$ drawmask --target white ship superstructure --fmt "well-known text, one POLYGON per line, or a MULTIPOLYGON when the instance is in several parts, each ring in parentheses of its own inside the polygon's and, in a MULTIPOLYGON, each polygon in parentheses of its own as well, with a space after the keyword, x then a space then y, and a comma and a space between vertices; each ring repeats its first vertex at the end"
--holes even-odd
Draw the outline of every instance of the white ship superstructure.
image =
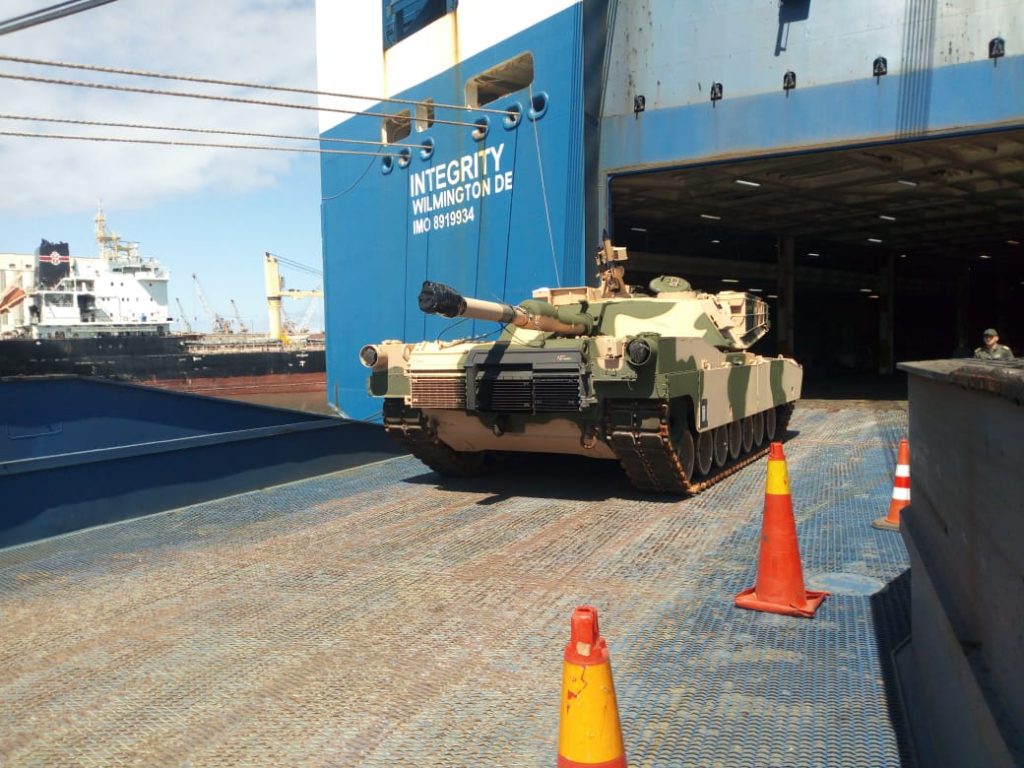
POLYGON ((96 216, 95 234, 99 248, 99 257, 77 257, 59 253, 57 249, 37 255, 31 274, 26 269, 8 270, 9 284, 4 289, 7 305, 8 324, 0 328, 7 337, 25 337, 39 339, 92 338, 115 335, 164 335, 169 333, 171 319, 168 315, 168 289, 169 273, 156 259, 140 256, 137 243, 123 242, 118 235, 107 230, 105 217, 102 210, 96 216), (65 273, 51 284, 39 279, 31 280, 32 274, 41 275, 41 267, 59 268, 66 263, 65 273))

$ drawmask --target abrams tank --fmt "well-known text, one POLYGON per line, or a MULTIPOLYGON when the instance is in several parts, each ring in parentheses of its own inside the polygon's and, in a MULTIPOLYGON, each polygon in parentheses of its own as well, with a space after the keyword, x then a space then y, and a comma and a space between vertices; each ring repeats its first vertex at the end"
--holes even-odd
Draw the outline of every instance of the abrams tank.
POLYGON ((532 298, 513 305, 465 297, 447 285, 426 281, 418 298, 421 311, 448 317, 492 321, 504 326, 497 340, 422 341, 417 343, 391 340, 361 348, 360 361, 370 369, 369 393, 383 398, 383 426, 425 464, 444 475, 474 475, 496 464, 503 454, 522 452, 575 454, 619 463, 636 489, 682 495, 697 492, 765 454, 770 441, 782 438, 802 385, 802 367, 791 359, 760 357, 747 350, 769 330, 768 307, 760 297, 742 292, 703 293, 678 276, 659 276, 643 289, 624 283, 625 250, 606 243, 597 255, 599 286, 534 290, 532 298))

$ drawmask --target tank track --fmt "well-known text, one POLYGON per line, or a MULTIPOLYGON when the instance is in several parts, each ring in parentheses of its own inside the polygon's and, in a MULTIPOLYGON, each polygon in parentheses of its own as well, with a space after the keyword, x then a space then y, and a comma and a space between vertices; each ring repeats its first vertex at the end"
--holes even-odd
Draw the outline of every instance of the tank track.
MULTIPOLYGON (((708 475, 699 479, 687 477, 670 437, 668 401, 641 400, 609 402, 606 438, 633 486, 640 490, 681 495, 690 495, 702 491, 759 459, 768 453, 770 442, 766 439, 762 446, 725 463, 723 467, 713 467, 708 475)), ((777 408, 776 439, 781 439, 785 436, 795 403, 788 403, 777 408)))
POLYGON ((383 414, 384 427, 387 434, 402 443, 412 455, 430 468, 443 475, 469 477, 480 474, 485 471, 488 457, 486 453, 469 453, 457 451, 439 441, 420 411, 398 407, 385 407, 383 414))

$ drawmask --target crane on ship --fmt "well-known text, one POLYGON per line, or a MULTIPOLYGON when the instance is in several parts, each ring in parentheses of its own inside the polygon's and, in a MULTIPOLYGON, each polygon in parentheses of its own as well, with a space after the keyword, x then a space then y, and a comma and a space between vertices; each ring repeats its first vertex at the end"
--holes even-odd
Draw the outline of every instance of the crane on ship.
POLYGON ((204 311, 210 320, 213 332, 216 333, 228 334, 233 333, 233 329, 231 325, 231 321, 225 318, 211 308, 206 299, 197 275, 193 272, 192 277, 196 295, 204 311))
POLYGON ((234 299, 229 300, 235 320, 238 326, 239 333, 246 334, 250 331, 246 323, 244 322, 240 312, 234 299))
MULTIPOLYGON (((316 297, 311 297, 303 315, 298 323, 298 327, 299 333, 306 334, 310 333, 310 325, 314 313, 318 305, 316 297)), ((322 291, 322 284, 321 282, 314 291, 322 291)))
POLYGON ((188 319, 187 314, 180 300, 177 296, 175 299, 179 310, 179 318, 185 328, 187 333, 194 333, 193 328, 188 319))
POLYGON ((282 299, 287 298, 291 299, 306 298, 315 299, 324 295, 322 288, 307 290, 285 289, 283 279, 280 275, 280 264, 297 270, 322 277, 322 272, 303 264, 265 251, 264 262, 265 285, 268 305, 269 337, 287 343, 288 339, 282 320, 282 299))

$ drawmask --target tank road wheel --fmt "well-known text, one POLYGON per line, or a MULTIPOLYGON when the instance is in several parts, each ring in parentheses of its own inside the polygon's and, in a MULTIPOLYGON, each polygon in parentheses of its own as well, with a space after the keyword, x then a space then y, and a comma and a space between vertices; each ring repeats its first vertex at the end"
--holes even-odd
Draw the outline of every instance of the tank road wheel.
POLYGON ((742 449, 742 429, 739 421, 734 421, 727 425, 728 439, 728 450, 730 459, 734 460, 738 458, 742 449))
POLYGON ((723 467, 728 459, 729 451, 729 446, 728 431, 725 426, 721 426, 714 429, 713 434, 715 466, 723 467))
POLYGON ((775 408, 772 408, 764 411, 765 435, 766 439, 770 442, 776 439, 777 416, 775 408))
POLYGON ((710 471, 713 463, 714 445, 714 441, 712 435, 712 431, 707 431, 699 433, 696 444, 696 468, 699 475, 706 476, 710 471))
POLYGON ((759 447, 764 443, 765 437, 765 418, 763 412, 758 412, 751 417, 753 436, 753 442, 755 446, 759 447))
POLYGON ((742 449, 743 453, 749 453, 753 446, 754 427, 752 418, 748 416, 741 420, 742 438, 742 449))
POLYGON ((670 417, 670 438, 672 446, 676 453, 687 481, 692 478, 695 459, 695 448, 692 434, 689 428, 687 413, 680 407, 673 407, 670 417))

